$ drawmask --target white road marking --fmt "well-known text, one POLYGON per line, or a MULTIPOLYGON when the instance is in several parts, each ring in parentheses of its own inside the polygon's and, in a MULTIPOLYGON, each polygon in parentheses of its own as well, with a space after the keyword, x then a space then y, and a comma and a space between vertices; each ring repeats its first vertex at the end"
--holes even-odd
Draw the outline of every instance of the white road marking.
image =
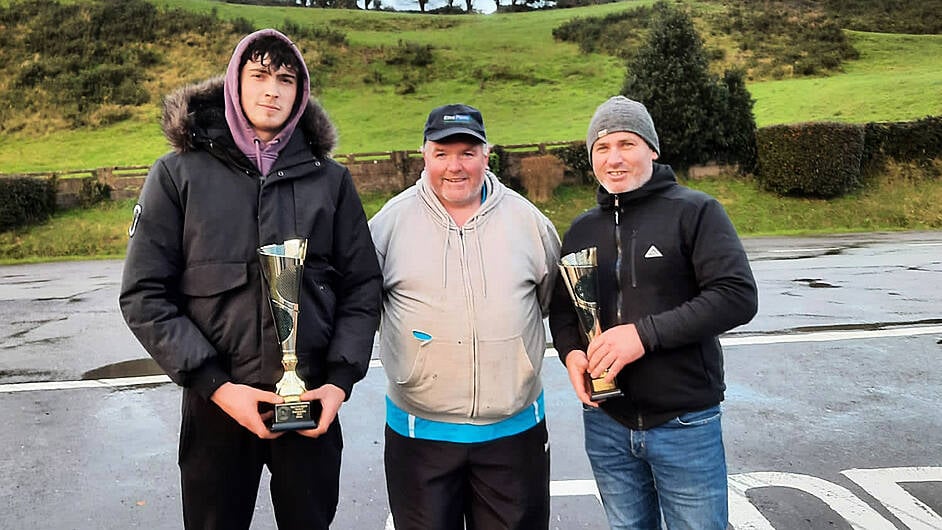
MULTIPOLYGON (((778 472, 753 472, 729 476, 729 523, 737 530, 777 530, 748 499, 745 493, 750 489, 766 487, 782 487, 796 489, 814 496, 822 501, 843 518, 854 530, 896 530, 895 526, 846 488, 823 479, 808 475, 778 472)), ((882 503, 911 530, 932 530, 942 528, 942 518, 927 506, 898 486, 898 482, 917 482, 942 481, 942 467, 908 467, 880 469, 850 469, 842 472, 882 503)), ((594 480, 555 480, 550 482, 550 495, 554 497, 577 496, 594 496, 601 506, 600 496, 594 480)), ((395 530, 391 513, 386 519, 385 530, 395 530)))
POLYGON ((730 523, 738 530, 774 530, 773 526, 747 498, 746 493, 749 489, 772 486, 785 487, 800 490, 810 494, 821 500, 848 522, 856 530, 896 530, 895 526, 848 490, 843 487, 813 476, 792 473, 774 472, 754 472, 729 476, 729 507, 730 523))
POLYGON ((840 472, 859 485, 882 504, 907 527, 912 530, 937 530, 942 528, 942 517, 929 507, 900 486, 899 482, 942 482, 942 467, 902 467, 898 468, 870 469, 851 469, 840 472))

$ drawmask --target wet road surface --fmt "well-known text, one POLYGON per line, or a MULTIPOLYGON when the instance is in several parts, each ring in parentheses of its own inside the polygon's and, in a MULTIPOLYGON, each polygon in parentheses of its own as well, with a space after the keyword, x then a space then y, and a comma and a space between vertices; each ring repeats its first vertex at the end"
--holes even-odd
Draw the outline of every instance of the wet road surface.
MULTIPOLYGON (((942 309, 942 233, 903 233, 804 238, 753 238, 745 241, 760 288, 760 312, 752 322, 724 336, 728 388, 724 420, 731 489, 731 521, 736 527, 761 529, 942 528, 942 309)), ((175 462, 179 415, 179 389, 166 381, 123 325, 116 303, 122 262, 100 261, 0 267, 0 425, 0 470, 0 528, 180 528, 178 475, 175 462)), ((340 412, 345 436, 341 502, 334 527, 341 529, 387 529, 387 510, 382 468, 383 372, 378 365, 355 387, 353 397, 340 412)), ((581 413, 561 365, 551 356, 543 370, 552 457, 552 528, 605 528, 604 515, 595 495, 582 444, 581 413)), ((253 529, 275 528, 265 486, 261 487, 253 529)))

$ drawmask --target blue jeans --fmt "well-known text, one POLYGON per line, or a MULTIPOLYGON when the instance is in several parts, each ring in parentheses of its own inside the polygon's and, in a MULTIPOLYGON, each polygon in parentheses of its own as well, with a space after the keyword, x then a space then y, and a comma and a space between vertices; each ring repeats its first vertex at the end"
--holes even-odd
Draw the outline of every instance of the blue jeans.
POLYGON ((669 530, 726 530, 728 518, 726 464, 721 427, 721 411, 718 405, 705 410, 688 413, 649 430, 632 430, 617 422, 600 409, 584 407, 585 446, 610 526, 614 530, 660 530, 662 518, 669 530))

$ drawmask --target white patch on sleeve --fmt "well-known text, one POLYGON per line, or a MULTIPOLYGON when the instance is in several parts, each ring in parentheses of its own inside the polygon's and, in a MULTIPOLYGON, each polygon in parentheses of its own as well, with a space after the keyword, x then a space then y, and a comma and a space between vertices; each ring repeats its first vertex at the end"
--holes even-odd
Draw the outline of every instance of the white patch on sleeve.
POLYGON ((129 237, 133 237, 139 224, 140 218, 142 212, 142 208, 141 204, 135 204, 133 211, 133 215, 132 222, 128 230, 129 237))

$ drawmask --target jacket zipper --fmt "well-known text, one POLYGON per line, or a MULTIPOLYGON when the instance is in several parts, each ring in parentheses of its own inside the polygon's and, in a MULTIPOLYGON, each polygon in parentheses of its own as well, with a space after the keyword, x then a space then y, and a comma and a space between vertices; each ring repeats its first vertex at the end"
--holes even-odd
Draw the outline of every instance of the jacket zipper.
POLYGON ((615 271, 616 289, 616 325, 622 323, 622 302, 623 298, 621 286, 622 252, 620 226, 619 196, 615 194, 614 203, 614 221, 615 225, 614 230, 616 253, 615 271))
MULTIPOLYGON (((620 203, 618 195, 615 195, 614 204, 614 212, 616 255, 615 273, 617 298, 616 313, 616 325, 623 323, 623 314, 622 310, 623 296, 621 286, 621 274, 623 263, 623 256, 620 226, 620 203)), ((631 284, 633 288, 637 287, 635 264, 635 253, 637 230, 632 230, 629 255, 630 262, 631 284)), ((642 414, 637 412, 638 429, 643 431, 644 425, 644 420, 642 414)), ((627 388, 621 388, 626 398, 631 400, 630 394, 627 388)))
MULTIPOLYGON (((476 415, 478 407, 479 372, 478 359, 478 348, 474 315, 473 292, 470 281, 463 281, 465 286, 467 306, 471 335, 470 339, 471 343, 472 365, 472 389, 470 418, 476 415)), ((461 251, 461 264, 463 273, 466 279, 470 279, 471 271, 469 270, 466 244, 465 237, 465 230, 463 227, 458 229, 461 251)))

